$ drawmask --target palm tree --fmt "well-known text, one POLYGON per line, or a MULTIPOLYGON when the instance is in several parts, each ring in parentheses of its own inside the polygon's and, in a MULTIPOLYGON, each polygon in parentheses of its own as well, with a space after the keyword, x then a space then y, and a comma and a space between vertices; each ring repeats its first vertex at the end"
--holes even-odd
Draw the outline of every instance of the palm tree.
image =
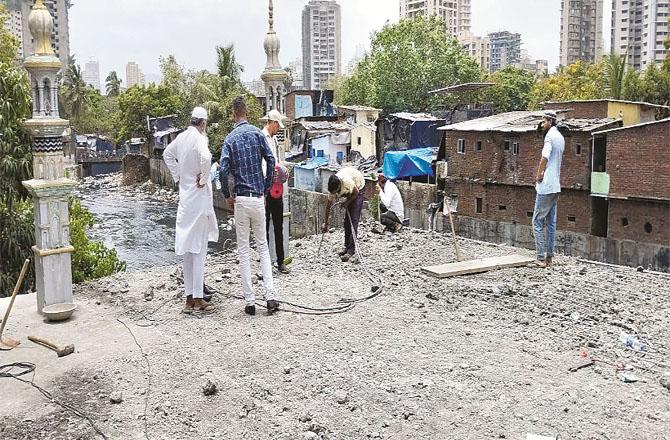
POLYGON ((63 87, 64 107, 69 110, 69 116, 76 120, 80 119, 87 105, 91 104, 91 99, 88 91, 88 87, 83 79, 80 66, 75 64, 69 64, 66 70, 63 87))
POLYGON ((226 96, 228 92, 232 87, 240 82, 240 76, 244 69, 236 60, 234 52, 234 45, 232 44, 225 47, 219 46, 216 47, 217 55, 217 69, 220 80, 220 91, 221 97, 226 96))
POLYGON ((106 78, 106 90, 107 96, 113 97, 120 95, 120 89, 122 81, 117 75, 116 71, 112 71, 106 78))
POLYGON ((606 76, 611 98, 616 99, 621 99, 623 90, 626 68, 627 52, 623 55, 617 55, 613 53, 605 57, 606 76))

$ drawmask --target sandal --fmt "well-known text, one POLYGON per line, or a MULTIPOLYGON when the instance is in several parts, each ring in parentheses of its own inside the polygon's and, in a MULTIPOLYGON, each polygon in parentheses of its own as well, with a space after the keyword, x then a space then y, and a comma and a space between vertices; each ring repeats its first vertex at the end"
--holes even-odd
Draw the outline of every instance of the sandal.
POLYGON ((196 299, 194 303, 193 310, 197 311, 206 312, 212 312, 216 309, 215 305, 207 303, 202 299, 196 299))

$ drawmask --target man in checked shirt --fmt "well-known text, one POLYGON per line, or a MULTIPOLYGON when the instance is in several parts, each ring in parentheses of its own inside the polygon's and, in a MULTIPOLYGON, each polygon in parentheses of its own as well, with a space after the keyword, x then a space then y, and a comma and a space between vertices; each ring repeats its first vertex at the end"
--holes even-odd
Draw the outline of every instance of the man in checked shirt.
POLYGON ((262 274, 268 313, 271 314, 279 309, 279 303, 275 300, 272 273, 272 268, 266 234, 265 195, 272 185, 275 158, 262 132, 257 128, 247 122, 247 108, 244 98, 240 96, 233 100, 233 112, 234 128, 225 139, 222 149, 220 164, 220 178, 222 182, 222 191, 227 200, 229 208, 234 210, 242 289, 246 305, 245 313, 255 316, 255 296, 251 279, 249 237, 252 229, 260 253, 262 274), (230 172, 234 178, 234 188, 231 196, 227 177, 230 172), (266 164, 265 178, 262 168, 263 158, 266 164))

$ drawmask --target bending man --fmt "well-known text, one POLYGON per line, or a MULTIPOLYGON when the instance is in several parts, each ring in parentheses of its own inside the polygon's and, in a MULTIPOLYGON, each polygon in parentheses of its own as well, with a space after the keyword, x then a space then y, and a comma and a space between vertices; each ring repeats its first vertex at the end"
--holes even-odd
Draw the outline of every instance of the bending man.
POLYGON ((355 238, 357 234, 364 199, 363 194, 363 190, 365 186, 364 176, 358 169, 351 167, 344 167, 335 174, 330 176, 328 183, 328 191, 330 195, 327 202, 325 217, 326 219, 322 226, 322 231, 326 232, 328 228, 330 212, 331 208, 338 198, 343 197, 345 198, 343 205, 345 209, 344 228, 345 232, 345 248, 337 254, 340 255, 343 262, 348 261, 355 253, 355 238))
POLYGON ((203 301, 204 267, 209 241, 218 241, 218 226, 213 206, 213 197, 212 184, 209 178, 211 159, 206 133, 207 121, 207 111, 203 108, 197 107, 192 112, 191 123, 187 130, 178 135, 174 141, 168 145, 164 152, 163 157, 175 182, 179 184, 179 203, 177 212, 175 242, 175 251, 177 255, 183 255, 183 266, 186 303, 183 311, 188 314, 194 310, 211 311, 215 307, 203 301))

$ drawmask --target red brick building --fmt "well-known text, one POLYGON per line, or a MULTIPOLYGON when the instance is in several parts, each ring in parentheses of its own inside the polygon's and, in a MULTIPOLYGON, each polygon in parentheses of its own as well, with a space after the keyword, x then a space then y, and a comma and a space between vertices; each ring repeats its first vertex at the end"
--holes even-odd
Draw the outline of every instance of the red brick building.
MULTIPOLYGON (((535 177, 543 144, 543 133, 537 129, 542 119, 542 112, 521 111, 501 114, 450 125, 440 128, 445 132, 443 152, 448 161, 447 192, 458 197, 458 213, 463 216, 504 222, 530 224, 535 200, 535 177)), ((592 229, 592 207, 590 192, 593 131, 619 127, 621 123, 619 119, 601 118, 597 119, 563 119, 558 127, 566 141, 562 165, 561 181, 562 191, 559 204, 558 229, 590 234, 592 229)))
POLYGON ((603 118, 607 117, 621 119, 624 126, 634 125, 646 122, 652 122, 658 119, 670 116, 670 107, 648 103, 609 99, 600 99, 598 100, 580 100, 553 102, 548 102, 544 104, 544 110, 559 110, 563 111, 566 118, 603 118))
POLYGON ((627 127, 605 130, 594 133, 593 169, 591 195, 607 213, 607 216, 595 219, 600 223, 599 229, 609 238, 660 244, 666 246, 670 245, 670 118, 627 127))

